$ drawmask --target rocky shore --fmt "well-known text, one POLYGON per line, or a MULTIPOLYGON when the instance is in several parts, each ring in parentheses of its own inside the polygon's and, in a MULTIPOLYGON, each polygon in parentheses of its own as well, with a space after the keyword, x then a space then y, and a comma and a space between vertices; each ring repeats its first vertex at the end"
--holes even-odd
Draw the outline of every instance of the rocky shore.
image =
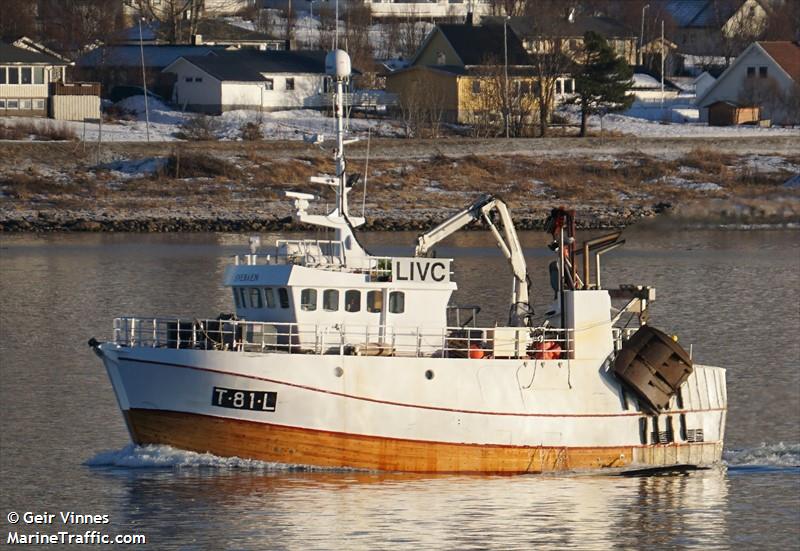
MULTIPOLYGON (((540 229, 548 210, 556 205, 575 209, 582 228, 623 227, 642 219, 667 214, 671 219, 729 224, 795 224, 800 222, 800 153, 788 140, 778 139, 749 143, 745 140, 642 139, 594 140, 554 139, 549 140, 512 140, 503 151, 499 140, 424 142, 405 140, 384 140, 373 142, 368 167, 363 143, 352 150, 349 171, 369 174, 351 193, 351 210, 359 215, 363 206, 368 222, 365 229, 377 231, 419 230, 431 227, 471 202, 480 192, 502 195, 510 205, 519 229, 540 229), (362 204, 363 186, 367 186, 366 202, 362 204)), ((282 196, 288 188, 321 195, 318 206, 321 210, 333 199, 308 183, 308 176, 331 171, 329 152, 298 142, 147 144, 111 144, 96 150, 83 144, 0 142, 0 232, 243 232, 303 230, 292 218, 291 203, 282 196)))

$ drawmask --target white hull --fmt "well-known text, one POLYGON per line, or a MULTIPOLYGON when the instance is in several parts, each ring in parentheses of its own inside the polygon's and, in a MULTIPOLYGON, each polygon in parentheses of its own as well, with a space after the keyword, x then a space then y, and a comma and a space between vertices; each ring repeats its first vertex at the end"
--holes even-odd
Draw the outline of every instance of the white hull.
MULTIPOLYGON (((602 366, 586 360, 522 360, 373 357, 165 349, 141 347, 119 348, 107 343, 101 347, 112 384, 135 441, 139 443, 174 443, 166 429, 162 435, 142 435, 131 423, 131 412, 168 412, 248 423, 249 431, 263 430, 266 436, 279 427, 304 430, 307 435, 332 434, 380 440, 407 441, 420 448, 453 445, 499 449, 516 448, 568 450, 597 450, 602 457, 622 455, 611 467, 636 467, 680 465, 708 466, 720 460, 726 413, 725 370, 697 365, 681 391, 682 409, 675 398, 669 412, 655 417, 636 410, 636 402, 602 366), (258 411, 211 405, 215 387, 248 391, 268 391, 278 393, 274 411, 258 411)), ((300 455, 291 462, 349 467, 381 468, 386 462, 352 464, 352 458, 317 460, 300 455)), ((183 445, 236 456, 209 442, 183 445)), ((446 461, 447 468, 426 468, 421 470, 463 470, 446 461)), ((260 459, 283 459, 267 452, 255 454, 260 459)), ((594 461, 588 467, 606 466, 603 461, 594 461)), ((573 461, 569 468, 582 468, 582 463, 573 461)))

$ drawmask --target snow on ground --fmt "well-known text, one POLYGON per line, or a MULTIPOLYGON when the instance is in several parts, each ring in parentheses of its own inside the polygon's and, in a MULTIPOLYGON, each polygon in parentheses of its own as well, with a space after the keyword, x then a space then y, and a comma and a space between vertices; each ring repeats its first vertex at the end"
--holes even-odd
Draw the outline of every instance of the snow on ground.
POLYGON ((710 182, 696 182, 682 178, 678 176, 667 176, 657 180, 652 183, 660 183, 669 185, 673 187, 695 191, 717 191, 722 190, 722 186, 716 183, 710 182))
MULTIPOLYGON (((800 128, 762 128, 754 126, 739 126, 717 127, 697 122, 675 123, 644 119, 629 115, 612 113, 605 116, 602 122, 603 130, 641 137, 663 137, 668 138, 691 137, 760 137, 783 136, 800 136, 800 128)), ((589 127, 594 130, 600 130, 600 117, 592 116, 589 122, 589 127)))

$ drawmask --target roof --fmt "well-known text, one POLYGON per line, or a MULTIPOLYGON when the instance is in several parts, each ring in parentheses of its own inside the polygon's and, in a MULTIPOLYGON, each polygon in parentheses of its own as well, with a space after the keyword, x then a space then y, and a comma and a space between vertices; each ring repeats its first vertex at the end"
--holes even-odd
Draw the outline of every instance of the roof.
POLYGON ((800 42, 780 41, 761 41, 757 44, 762 47, 767 53, 796 83, 800 84, 800 42))
POLYGON ((4 42, 0 42, 0 62, 5 63, 15 63, 42 64, 64 66, 69 64, 62 60, 50 55, 13 46, 4 42))
MULTIPOLYGON (((485 64, 487 59, 493 58, 501 60, 505 58, 504 30, 502 25, 487 25, 477 26, 466 24, 441 24, 436 27, 449 42, 465 65, 480 65, 485 64)), ((530 65, 530 59, 520 40, 511 28, 507 28, 507 38, 508 65, 530 65)))
POLYGON ((237 50, 235 51, 223 51, 211 56, 183 57, 186 61, 198 67, 221 81, 237 81, 241 82, 264 81, 263 73, 308 73, 321 74, 325 73, 325 60, 326 52, 321 50, 305 51, 283 51, 237 50))
MULTIPOLYGON (((198 22, 197 34, 201 34, 204 40, 222 40, 231 42, 258 41, 264 41, 279 40, 266 34, 236 26, 217 19, 204 19, 198 22)), ((153 42, 164 38, 166 26, 156 21, 152 21, 142 25, 141 32, 141 39, 146 42, 153 42)), ((120 41, 136 43, 140 40, 140 30, 137 24, 122 31, 118 37, 120 41)))
MULTIPOLYGON (((587 32, 591 31, 607 38, 627 38, 636 37, 638 33, 630 29, 615 19, 609 17, 583 14, 574 15, 572 23, 564 17, 545 22, 535 16, 518 16, 509 18, 509 26, 520 36, 526 39, 533 39, 539 37, 581 37, 587 32)), ((484 17, 481 22, 492 24, 502 25, 503 17, 484 17)))
MULTIPOLYGON (((665 8, 678 27, 689 28, 721 27, 740 10, 746 0, 666 0, 665 8)), ((762 7, 768 10, 768 5, 761 1, 757 0, 762 7)))
MULTIPOLYGON (((139 45, 123 45, 121 46, 110 46, 97 48, 80 57, 77 62, 77 67, 95 67, 105 65, 128 67, 142 66, 142 53, 139 45)), ((214 52, 223 52, 223 47, 179 45, 145 45, 142 47, 144 54, 144 66, 152 68, 163 68, 171 64, 180 57, 197 56, 204 56, 214 52)))

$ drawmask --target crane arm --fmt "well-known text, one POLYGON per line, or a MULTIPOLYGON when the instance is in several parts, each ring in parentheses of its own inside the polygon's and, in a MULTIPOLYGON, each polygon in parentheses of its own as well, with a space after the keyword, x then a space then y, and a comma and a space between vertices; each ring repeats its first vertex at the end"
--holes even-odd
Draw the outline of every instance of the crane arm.
POLYGON ((418 236, 414 256, 427 256, 433 247, 441 241, 475 220, 483 219, 495 238, 498 246, 511 267, 514 277, 510 325, 523 325, 524 318, 529 312, 529 301, 527 267, 518 237, 506 203, 499 198, 486 194, 468 206, 431 230, 418 236), (492 221, 489 215, 492 211, 497 211, 502 225, 502 233, 492 221))

